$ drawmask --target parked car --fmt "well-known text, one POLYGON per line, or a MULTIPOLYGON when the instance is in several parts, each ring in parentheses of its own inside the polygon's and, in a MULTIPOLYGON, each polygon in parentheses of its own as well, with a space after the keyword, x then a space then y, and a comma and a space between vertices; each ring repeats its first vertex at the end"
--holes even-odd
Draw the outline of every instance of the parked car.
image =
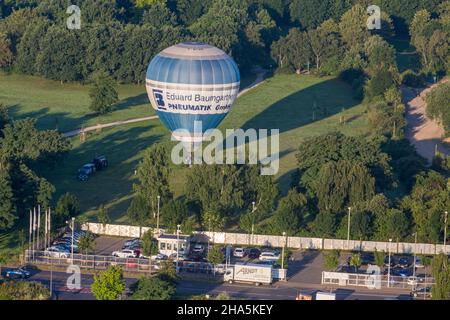
POLYGON ((374 264, 375 259, 374 254, 370 253, 362 253, 361 256, 361 264, 364 265, 374 264))
POLYGON ((265 251, 264 253, 263 251, 259 257, 259 260, 264 261, 278 261, 280 256, 281 255, 277 252, 273 251, 265 251))
POLYGON ((423 287, 412 291, 410 294, 413 298, 414 298, 421 299, 419 298, 431 299, 432 297, 432 287, 423 287))
POLYGON ((397 265, 402 268, 409 268, 411 266, 410 259, 407 257, 402 257, 398 260, 398 264, 397 265))
POLYGON ((399 268, 401 269, 396 269, 392 270, 392 275, 396 276, 400 276, 404 278, 410 277, 412 273, 412 270, 405 268, 399 268))
POLYGON ((261 253, 259 249, 255 248, 252 248, 248 250, 248 257, 251 259, 258 259, 260 257, 261 253))
POLYGON ((93 161, 92 161, 98 171, 99 171, 108 167, 108 161, 106 157, 107 156, 102 155, 94 158, 93 161))
POLYGON ((418 268, 425 268, 425 266, 423 264, 422 260, 420 258, 416 257, 415 262, 415 267, 418 268))
POLYGON ((245 250, 242 248, 235 248, 233 252, 233 256, 239 258, 243 258, 246 254, 245 250))
POLYGON ((69 257, 71 253, 67 250, 63 250, 63 248, 54 247, 50 247, 44 251, 44 255, 49 257, 56 258, 67 258, 69 257))
POLYGON ((141 239, 137 238, 133 238, 135 239, 126 240, 124 243, 123 247, 124 249, 128 247, 132 246, 138 243, 140 244, 142 243, 141 239))
POLYGON ((90 178, 89 177, 95 173, 96 169, 95 165, 92 163, 88 163, 90 164, 85 164, 83 167, 78 170, 78 179, 81 181, 86 181, 90 178))
POLYGON ((21 268, 11 269, 6 271, 5 276, 6 278, 15 279, 23 279, 28 278, 31 276, 31 272, 30 272, 23 267, 19 267, 21 268))
MULTIPOLYGON (((393 256, 391 256, 390 261, 390 268, 395 267, 396 263, 395 264, 395 260, 393 256)), ((385 267, 389 267, 389 256, 386 256, 384 260, 384 263, 385 267)))
POLYGON ((425 279, 422 274, 422 276, 412 276, 408 277, 407 282, 408 285, 415 286, 422 282, 424 282, 425 279))
POLYGON ((112 254, 112 256, 120 258, 136 258, 136 254, 135 254, 134 250, 125 249, 125 250, 118 251, 114 251, 112 254))

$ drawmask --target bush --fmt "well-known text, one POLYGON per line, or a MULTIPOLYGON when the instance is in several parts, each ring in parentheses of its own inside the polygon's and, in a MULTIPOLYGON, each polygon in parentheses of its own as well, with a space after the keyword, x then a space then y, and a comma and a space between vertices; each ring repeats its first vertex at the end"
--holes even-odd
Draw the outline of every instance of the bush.
POLYGON ((149 278, 151 277, 144 277, 139 280, 137 284, 133 294, 131 297, 134 300, 170 300, 174 295, 176 291, 175 286, 171 282, 163 280, 157 277, 149 278))
POLYGON ((0 281, 0 300, 50 300, 50 292, 43 284, 36 282, 9 281, 4 281, 2 284, 0 281))
POLYGON ((337 250, 330 250, 332 251, 325 252, 323 253, 324 259, 324 267, 329 271, 331 271, 337 269, 339 265, 340 252, 337 250))
POLYGON ((411 70, 407 70, 401 74, 401 83, 406 86, 416 88, 420 88, 425 86, 425 82, 422 76, 417 74, 411 70))

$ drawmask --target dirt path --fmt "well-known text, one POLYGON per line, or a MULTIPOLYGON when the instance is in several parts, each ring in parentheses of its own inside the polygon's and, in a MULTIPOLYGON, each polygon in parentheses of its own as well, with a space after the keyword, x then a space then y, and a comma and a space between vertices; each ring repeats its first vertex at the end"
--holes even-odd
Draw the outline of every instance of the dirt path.
POLYGON ((431 164, 434 156, 437 150, 446 155, 450 155, 450 150, 449 146, 444 144, 442 138, 444 135, 444 130, 436 121, 429 119, 426 115, 426 106, 425 97, 428 92, 432 90, 436 84, 426 89, 417 89, 406 87, 402 87, 402 94, 404 102, 406 106, 406 110, 407 130, 406 135, 408 139, 416 148, 417 152, 431 164))
MULTIPOLYGON (((159 117, 155 115, 155 116, 146 117, 114 122, 105 124, 101 124, 84 128, 80 128, 75 130, 64 133, 63 135, 68 138, 76 136, 80 134, 97 130, 121 125, 158 119, 159 117)), ((263 83, 267 72, 268 71, 259 67, 255 67, 254 72, 256 73, 257 77, 253 83, 239 92, 238 97, 253 89, 263 83)))

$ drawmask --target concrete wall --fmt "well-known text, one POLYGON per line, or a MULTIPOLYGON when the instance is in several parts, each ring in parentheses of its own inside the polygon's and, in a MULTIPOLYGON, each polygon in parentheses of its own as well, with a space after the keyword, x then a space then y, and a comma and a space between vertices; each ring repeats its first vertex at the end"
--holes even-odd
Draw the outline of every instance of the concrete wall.
MULTIPOLYGON (((205 242, 209 241, 219 244, 242 245, 249 245, 281 247, 285 244, 290 248, 297 249, 332 250, 345 250, 364 251, 371 252, 376 250, 388 252, 389 250, 393 253, 410 254, 414 253, 432 255, 444 252, 444 245, 440 245, 419 243, 403 243, 371 241, 366 241, 334 239, 311 238, 299 237, 288 237, 268 235, 253 235, 238 233, 212 232, 195 232, 193 236, 192 240, 198 242, 205 242)), ((83 224, 83 230, 89 230, 95 234, 104 235, 126 237, 132 238, 139 237, 151 228, 141 228, 133 226, 90 223, 83 224)), ((445 247, 447 254, 450 254, 450 244, 445 247)))

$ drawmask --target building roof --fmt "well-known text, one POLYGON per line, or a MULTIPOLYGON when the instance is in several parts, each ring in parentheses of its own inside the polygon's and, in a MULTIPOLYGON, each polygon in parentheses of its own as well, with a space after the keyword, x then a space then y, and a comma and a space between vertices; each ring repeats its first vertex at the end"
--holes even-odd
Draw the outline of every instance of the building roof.
MULTIPOLYGON (((158 240, 177 240, 177 235, 171 234, 163 234, 158 237, 158 240)), ((179 235, 179 240, 188 241, 190 240, 190 236, 188 235, 179 235)))

